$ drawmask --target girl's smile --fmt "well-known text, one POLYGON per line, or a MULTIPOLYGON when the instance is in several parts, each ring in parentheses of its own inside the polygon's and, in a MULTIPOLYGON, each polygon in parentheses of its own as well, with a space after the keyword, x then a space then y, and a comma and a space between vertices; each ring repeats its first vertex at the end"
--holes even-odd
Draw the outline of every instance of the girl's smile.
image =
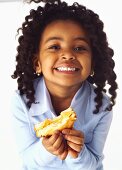
POLYGON ((61 66, 63 67, 59 66, 61 67, 53 68, 57 71, 66 73, 70 74, 68 73, 73 74, 75 71, 76 73, 79 69, 72 66, 71 67, 69 66, 61 66))
POLYGON ((60 73, 67 74, 75 74, 80 70, 80 66, 76 66, 78 65, 70 61, 66 62, 64 62, 59 64, 58 66, 54 67, 54 71, 58 72, 58 73, 62 72, 60 73))

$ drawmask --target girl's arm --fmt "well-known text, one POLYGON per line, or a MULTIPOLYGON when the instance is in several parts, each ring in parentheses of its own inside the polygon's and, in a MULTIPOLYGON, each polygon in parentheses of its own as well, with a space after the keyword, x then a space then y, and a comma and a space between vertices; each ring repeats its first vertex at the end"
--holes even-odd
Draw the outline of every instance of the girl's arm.
POLYGON ((21 97, 17 94, 14 95, 12 102, 12 109, 11 109, 13 116, 12 120, 14 133, 15 135, 20 156, 21 156, 25 167, 29 168, 38 169, 42 166, 46 166, 50 164, 53 166, 55 163, 54 159, 56 159, 56 156, 47 151, 44 147, 42 143, 42 139, 38 138, 32 134, 31 130, 30 129, 30 122, 28 116, 28 111, 24 102, 21 97))
MULTIPOLYGON (((81 146, 81 150, 77 158, 75 159, 69 156, 67 156, 66 161, 68 166, 70 170, 81 170, 79 169, 86 170, 102 170, 103 151, 104 146, 109 129, 111 123, 112 117, 112 113, 108 111, 109 112, 101 113, 102 114, 103 114, 102 118, 101 118, 96 127, 92 133, 92 140, 88 143, 84 144, 82 148, 81 146)), ((66 138, 70 140, 70 145, 73 146, 73 145, 76 146, 73 143, 73 138, 72 134, 70 137, 70 133, 73 134, 73 133, 68 131, 64 131, 64 134, 66 134, 66 138)), ((75 134, 74 137, 75 138, 76 138, 75 134)))

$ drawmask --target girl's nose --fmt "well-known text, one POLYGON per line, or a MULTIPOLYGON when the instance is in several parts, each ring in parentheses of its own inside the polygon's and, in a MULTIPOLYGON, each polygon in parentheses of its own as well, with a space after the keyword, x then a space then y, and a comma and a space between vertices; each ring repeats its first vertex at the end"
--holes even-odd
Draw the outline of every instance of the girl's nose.
POLYGON ((66 51, 61 54, 62 59, 67 60, 74 60, 75 58, 74 54, 73 53, 69 51, 66 51))

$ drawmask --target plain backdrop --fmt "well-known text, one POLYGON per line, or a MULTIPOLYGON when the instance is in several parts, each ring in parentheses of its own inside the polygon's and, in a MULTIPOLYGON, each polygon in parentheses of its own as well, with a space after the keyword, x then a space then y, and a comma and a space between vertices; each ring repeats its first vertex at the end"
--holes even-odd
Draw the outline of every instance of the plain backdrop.
MULTIPOLYGON (((15 38, 17 29, 21 26, 21 24, 24 20, 24 18, 29 12, 31 8, 36 8, 37 5, 34 4, 28 5, 22 2, 8 2, 2 3, 1 1, 0 6, 0 170, 20 170, 21 165, 21 161, 18 154, 16 147, 16 143, 12 132, 11 119, 10 106, 11 96, 13 92, 17 87, 16 80, 11 79, 11 75, 15 67, 15 59, 16 53, 17 39, 15 38)), ((104 29, 107 34, 109 43, 111 48, 113 48, 115 52, 114 59, 116 63, 115 69, 117 76, 117 80, 119 87, 118 91, 118 96, 116 101, 116 105, 114 108, 114 115, 113 120, 105 146, 104 151, 105 158, 103 162, 104 164, 104 170, 122 170, 122 162, 121 158, 122 152, 122 113, 121 109, 122 103, 121 105, 122 91, 122 72, 121 74, 122 68, 122 47, 121 43, 122 39, 122 22, 121 18, 122 14, 121 9, 121 4, 119 0, 114 1, 108 0, 100 0, 102 1, 94 0, 77 0, 82 4, 93 10, 94 12, 98 13, 100 17, 104 23, 104 29)), ((71 4, 74 1, 70 1, 71 4)))

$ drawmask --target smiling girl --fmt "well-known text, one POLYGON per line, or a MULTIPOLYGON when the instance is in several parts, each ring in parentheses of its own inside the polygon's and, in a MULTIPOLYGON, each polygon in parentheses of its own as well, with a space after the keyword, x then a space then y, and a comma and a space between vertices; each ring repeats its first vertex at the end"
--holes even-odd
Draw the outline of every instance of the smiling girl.
MULTIPOLYGON (((22 31, 22 35, 18 38, 19 45, 17 49, 16 63, 16 69, 12 77, 16 79, 17 77, 18 88, 13 97, 12 103, 13 123, 19 151, 23 161, 23 170, 53 170, 57 169, 66 170, 103 170, 102 159, 103 161, 103 150, 110 126, 112 118, 112 108, 115 103, 117 85, 116 80, 116 75, 113 69, 115 64, 112 58, 113 54, 113 50, 108 45, 106 35, 103 29, 103 23, 97 14, 83 6, 76 3, 70 6, 65 2, 58 0, 53 1, 46 1, 44 7, 40 6, 35 10, 31 10, 29 15, 25 17, 25 21, 20 29, 22 31), (65 110, 71 106, 75 111, 77 115, 77 119, 72 129, 65 129, 62 131, 57 131, 50 137, 37 138, 34 131, 34 125, 48 118, 53 118, 59 115, 61 111, 65 110), (110 86, 107 92, 106 85, 110 86), (109 96, 105 93, 108 92, 109 96)), ((32 0, 35 2, 41 2, 41 0, 32 0)))

